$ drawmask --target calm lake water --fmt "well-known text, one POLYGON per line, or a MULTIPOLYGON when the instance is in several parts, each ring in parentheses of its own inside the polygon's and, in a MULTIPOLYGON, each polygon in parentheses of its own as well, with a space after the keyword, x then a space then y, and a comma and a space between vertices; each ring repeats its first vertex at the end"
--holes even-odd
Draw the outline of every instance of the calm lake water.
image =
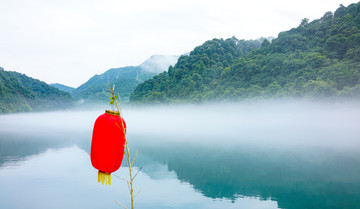
MULTIPOLYGON (((168 106, 137 108, 124 107, 123 113, 128 126, 128 137, 132 153, 138 152, 135 170, 142 168, 135 180, 135 192, 140 192, 135 200, 135 208, 230 208, 267 209, 284 208, 288 209, 303 208, 360 208, 360 105, 352 103, 344 104, 313 104, 302 102, 268 102, 266 103, 218 104, 202 106, 168 106)), ((129 206, 129 195, 126 183, 116 176, 127 178, 129 174, 125 163, 117 172, 112 174, 112 186, 105 186, 97 183, 97 171, 91 165, 89 154, 93 124, 98 115, 103 114, 104 110, 13 114, 0 116, 0 209, 83 209, 122 208, 114 200, 129 206)))

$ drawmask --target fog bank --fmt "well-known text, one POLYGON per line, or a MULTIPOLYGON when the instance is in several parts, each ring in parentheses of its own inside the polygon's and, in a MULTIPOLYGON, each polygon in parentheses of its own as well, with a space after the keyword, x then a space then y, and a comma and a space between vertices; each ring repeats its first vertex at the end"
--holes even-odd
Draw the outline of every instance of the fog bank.
MULTIPOLYGON (((128 127, 128 137, 129 141, 156 143, 156 142, 167 143, 175 142, 230 145, 237 143, 242 144, 247 143, 266 145, 287 145, 294 146, 305 145, 340 148, 360 148, 360 131, 359 127, 360 121, 360 105, 356 103, 338 104, 299 102, 278 102, 213 104, 203 105, 183 105, 136 107, 124 107, 123 115, 128 127)), ((104 109, 86 111, 71 111, 40 113, 25 113, 0 116, 0 134, 38 135, 64 137, 62 136, 73 137, 79 135, 85 136, 80 140, 91 140, 91 135, 94 122, 99 115, 104 113, 104 109)))

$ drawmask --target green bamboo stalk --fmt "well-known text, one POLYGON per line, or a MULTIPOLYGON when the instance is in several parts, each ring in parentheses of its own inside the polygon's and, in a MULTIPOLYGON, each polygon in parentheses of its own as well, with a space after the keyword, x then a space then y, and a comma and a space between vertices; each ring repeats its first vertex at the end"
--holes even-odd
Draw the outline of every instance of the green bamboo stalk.
MULTIPOLYGON (((131 198, 131 209, 134 209, 134 199, 136 195, 134 197, 133 182, 136 176, 140 170, 133 176, 133 172, 132 167, 135 161, 137 155, 137 151, 136 153, 133 159, 134 160, 131 160, 130 151, 126 135, 125 133, 125 150, 124 154, 125 154, 127 158, 127 162, 129 169, 129 174, 130 180, 122 179, 126 181, 128 185, 129 191, 131 198)), ((121 106, 118 101, 118 97, 116 96, 114 91, 115 87, 116 86, 111 84, 110 88, 111 98, 110 104, 114 104, 114 102, 117 109, 117 110, 120 114, 121 124, 121 126, 123 129, 124 134, 126 130, 125 129, 124 122, 122 116, 122 111, 121 106)), ((114 202, 116 202, 123 207, 127 209, 124 205, 116 201, 114 202)), ((120 101, 120 97, 119 95, 119 99, 120 101)))

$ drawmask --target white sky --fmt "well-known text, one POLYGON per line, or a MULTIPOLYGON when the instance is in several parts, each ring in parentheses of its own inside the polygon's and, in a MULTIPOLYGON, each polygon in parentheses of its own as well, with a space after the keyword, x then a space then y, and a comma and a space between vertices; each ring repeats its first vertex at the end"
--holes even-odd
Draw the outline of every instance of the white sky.
POLYGON ((8 70, 20 72, 48 83, 60 83, 74 87, 77 87, 94 75, 102 73, 110 68, 134 65, 138 65, 154 54, 173 55, 179 55, 190 51, 195 47, 213 38, 229 38, 234 36, 240 39, 256 39, 262 37, 277 36, 279 32, 288 30, 299 25, 301 20, 306 17, 312 20, 322 17, 325 12, 330 11, 334 12, 340 4, 347 6, 351 3, 356 3, 356 0, 262 0, 224 0, 218 1, 208 0, 40 0, 0 0, 0 66, 8 70))

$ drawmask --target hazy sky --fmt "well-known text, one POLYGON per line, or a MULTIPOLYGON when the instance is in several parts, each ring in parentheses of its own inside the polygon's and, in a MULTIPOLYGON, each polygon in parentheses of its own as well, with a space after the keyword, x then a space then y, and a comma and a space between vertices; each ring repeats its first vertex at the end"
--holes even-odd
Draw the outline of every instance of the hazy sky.
POLYGON ((179 55, 190 51, 195 47, 212 38, 228 38, 234 36, 240 39, 256 39, 262 37, 277 36, 279 32, 288 30, 299 25, 301 19, 306 17, 312 20, 322 17, 325 12, 330 11, 334 12, 340 4, 347 6, 357 0, 296 0, 250 0, 246 1, 232 0, 213 1, 209 0, 84 0, 0 0, 0 66, 8 70, 17 71, 49 83, 60 83, 74 87, 77 87, 95 74, 103 73, 110 68, 134 65, 138 65, 154 54, 173 55, 179 55))

